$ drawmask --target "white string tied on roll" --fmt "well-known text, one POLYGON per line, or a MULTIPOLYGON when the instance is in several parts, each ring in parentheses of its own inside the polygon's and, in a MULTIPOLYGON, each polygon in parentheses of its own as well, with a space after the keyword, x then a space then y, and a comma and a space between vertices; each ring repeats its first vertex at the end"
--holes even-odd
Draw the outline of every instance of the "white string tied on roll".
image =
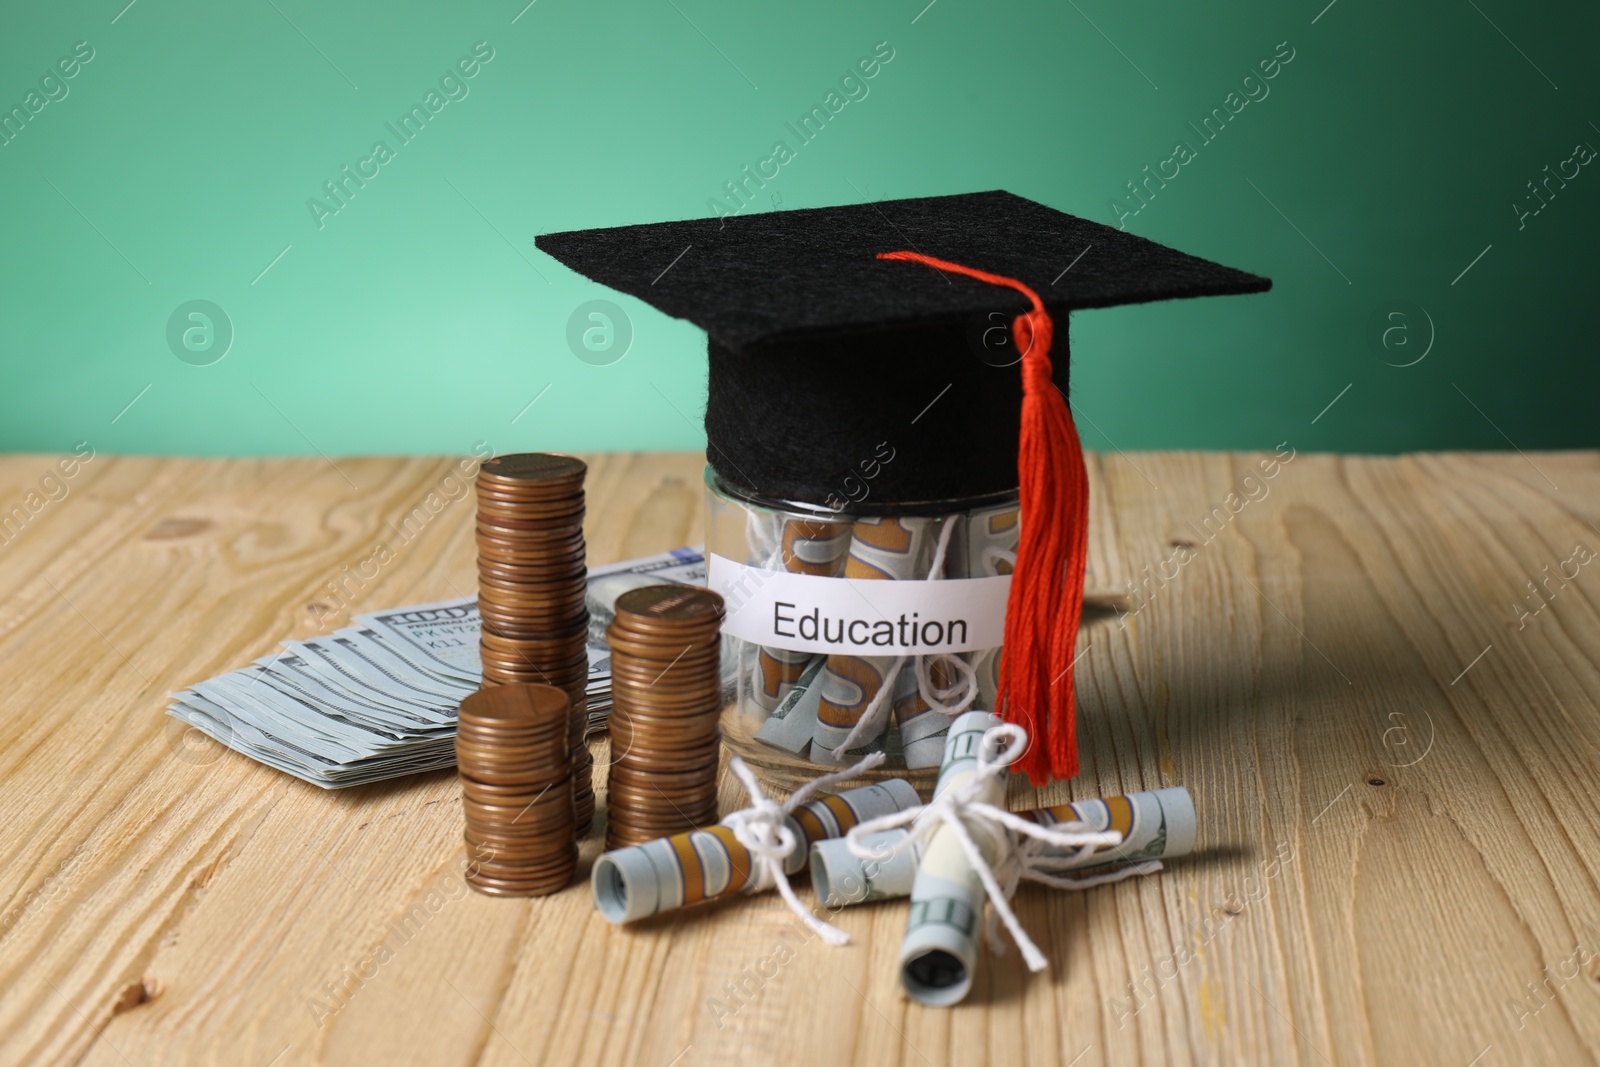
POLYGON ((1050 873, 1071 859, 1040 856, 1044 848, 1072 849, 1079 857, 1095 849, 1120 845, 1124 836, 1116 830, 1095 831, 1081 823, 1063 823, 1047 828, 981 799, 993 790, 993 779, 1005 780, 1010 764, 1027 749, 1027 732, 1015 724, 1003 724, 986 731, 972 776, 924 805, 863 822, 846 833, 846 844, 851 853, 865 859, 882 859, 882 850, 866 843, 865 837, 910 824, 910 837, 895 847, 904 848, 919 840, 924 849, 933 832, 946 826, 957 839, 966 858, 987 892, 992 908, 986 922, 986 935, 997 952, 1004 950, 994 925, 996 919, 1007 928, 1032 972, 1046 969, 1047 960, 1023 928, 1008 903, 1023 879, 1063 888, 1081 889, 1160 869, 1159 861, 1100 875, 1071 879, 1050 873), (992 868, 973 839, 969 826, 980 828, 985 836, 1000 842, 1000 854, 992 868), (991 762, 984 754, 999 737, 1008 741, 991 762))
MULTIPOLYGON (((931 655, 911 657, 898 655, 885 674, 877 691, 843 742, 831 751, 835 758, 842 759, 847 751, 862 740, 877 737, 882 731, 891 706, 896 681, 907 660, 914 658, 919 694, 930 710, 952 720, 969 709, 978 695, 976 671, 963 656, 952 653, 936 653, 931 655), (937 663, 956 679, 950 686, 939 687, 932 680, 931 667, 937 663)), ((943 521, 928 575, 930 581, 944 577, 945 562, 951 537, 956 527, 955 516, 948 516, 943 521)))
POLYGON ((788 823, 789 816, 819 790, 853 777, 879 766, 886 759, 882 752, 871 754, 852 766, 817 777, 804 785, 781 804, 766 796, 754 775, 739 756, 731 756, 728 766, 744 787, 751 801, 750 806, 729 815, 723 821, 732 831, 736 840, 750 852, 755 865, 755 878, 747 891, 753 893, 776 887, 789 908, 824 941, 838 946, 849 943, 849 934, 818 919, 799 902, 788 880, 785 863, 799 844, 796 835, 788 823))

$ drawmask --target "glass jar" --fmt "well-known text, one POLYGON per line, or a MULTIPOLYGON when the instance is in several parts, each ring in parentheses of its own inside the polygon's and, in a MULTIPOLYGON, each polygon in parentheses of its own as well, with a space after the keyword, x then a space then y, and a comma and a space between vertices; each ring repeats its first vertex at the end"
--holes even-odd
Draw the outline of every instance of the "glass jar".
POLYGON ((975 499, 886 504, 871 500, 868 482, 853 475, 825 505, 759 498, 706 468, 708 512, 706 552, 709 586, 724 597, 722 730, 725 744, 777 788, 789 789, 881 750, 887 759, 860 781, 899 777, 932 788, 950 721, 963 712, 995 708, 1007 595, 1020 531, 1016 492, 975 499))

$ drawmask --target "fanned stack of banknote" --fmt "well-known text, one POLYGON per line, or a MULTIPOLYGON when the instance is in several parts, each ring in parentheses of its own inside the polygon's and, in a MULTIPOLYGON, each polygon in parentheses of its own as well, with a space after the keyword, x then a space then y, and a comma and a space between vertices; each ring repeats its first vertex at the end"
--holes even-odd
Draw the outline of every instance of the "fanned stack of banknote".
MULTIPOLYGON (((242 754, 325 788, 345 787, 453 765, 457 709, 462 699, 480 687, 479 616, 476 599, 471 597, 356 615, 354 625, 325 637, 284 642, 281 651, 175 694, 167 713, 242 754)), ((632 588, 662 583, 705 584, 705 560, 700 548, 684 548, 655 556, 589 569, 587 595, 590 624, 587 705, 590 732, 604 728, 611 705, 610 657, 603 638, 617 597, 632 588)))

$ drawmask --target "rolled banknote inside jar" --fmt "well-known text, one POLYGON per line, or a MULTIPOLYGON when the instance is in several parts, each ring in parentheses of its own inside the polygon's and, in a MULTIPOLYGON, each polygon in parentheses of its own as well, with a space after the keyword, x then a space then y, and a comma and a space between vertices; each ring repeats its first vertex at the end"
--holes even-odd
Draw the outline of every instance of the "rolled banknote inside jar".
MULTIPOLYGON (((925 1005, 944 1006, 963 1000, 971 986, 986 898, 984 884, 967 859, 959 838, 949 825, 940 825, 930 835, 913 880, 907 928, 900 955, 901 983, 908 995, 925 1005)), ((985 742, 985 732, 1002 724, 998 716, 988 712, 969 712, 957 718, 949 730, 934 799, 974 779, 981 749, 986 760, 994 761, 1005 735, 985 742)), ((1000 834, 974 822, 963 822, 984 861, 992 867, 1006 845, 1000 834)), ((985 776, 977 801, 1004 807, 1006 775, 985 776)))
MULTIPOLYGON (((897 679, 893 709, 907 768, 939 766, 950 717, 949 713, 929 704, 930 695, 947 706, 996 707, 1001 649, 997 647, 968 653, 937 655, 907 664, 897 679)), ((954 579, 991 577, 1011 573, 1020 537, 1019 507, 1013 502, 946 518, 951 527, 946 550, 933 577, 954 579)))
MULTIPOLYGON (((1020 538, 1020 512, 1016 503, 973 511, 958 531, 959 540, 953 553, 954 565, 963 569, 951 572, 953 577, 975 578, 1012 574, 1020 538)), ((996 707, 1002 648, 993 648, 971 654, 969 658, 975 671, 978 690, 975 707, 996 707)))
MULTIPOLYGON (((1114 830, 1123 834, 1121 845, 1103 846, 1091 852, 1048 846, 1039 855, 1050 862, 1051 874, 1123 863, 1179 857, 1194 851, 1196 819, 1192 797, 1183 786, 1158 790, 1023 811, 1015 814, 1046 827, 1078 822, 1095 831, 1114 830)), ((869 858, 854 855, 842 839, 815 841, 809 865, 815 894, 830 907, 901 897, 910 894, 921 856, 907 829, 892 829, 859 839, 874 854, 869 858)))
MULTIPOLYGON (((830 654, 820 677, 821 693, 811 758, 817 762, 838 763, 832 752, 846 742, 887 680, 899 656, 860 656, 830 654)), ((925 574, 940 520, 931 516, 859 518, 854 522, 843 577, 863 580, 913 580, 925 574)), ((857 752, 868 747, 886 728, 889 715, 884 715, 881 724, 853 742, 857 752)))
MULTIPOLYGON (((779 540, 771 559, 763 562, 771 569, 782 569, 788 572, 826 577, 839 577, 844 573, 846 557, 851 543, 852 524, 848 521, 817 518, 782 517, 779 540)), ((756 661, 751 694, 755 703, 769 713, 778 707, 817 655, 807 651, 795 651, 762 645, 756 647, 756 661)))
MULTIPOLYGON (((597 909, 612 923, 627 923, 749 890, 759 882, 759 868, 751 854, 725 823, 603 853, 595 862, 590 881, 597 909)), ((784 863, 785 873, 794 874, 806 867, 813 842, 842 835, 860 822, 908 809, 921 803, 914 789, 904 780, 897 779, 819 797, 799 806, 786 820, 797 844, 784 863)))

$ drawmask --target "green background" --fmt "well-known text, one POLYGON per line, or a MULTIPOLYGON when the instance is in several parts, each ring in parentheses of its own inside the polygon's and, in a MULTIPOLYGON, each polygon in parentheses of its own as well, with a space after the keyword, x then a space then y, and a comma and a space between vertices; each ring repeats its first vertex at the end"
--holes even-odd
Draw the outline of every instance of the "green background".
POLYGON ((1199 155, 1129 223, 1129 230, 1275 279, 1270 295, 1097 311, 1073 317, 1073 402, 1089 446, 1374 450, 1594 446, 1598 370, 1590 352, 1600 167, 1587 166, 1536 216, 1517 220, 1530 182, 1600 137, 1593 57, 1600 17, 1594 5, 1514 5, 1505 0, 1174 3, 925 1, 760 4, 689 0, 420 3, 154 0, 77 0, 7 12, 0 36, 0 105, 13 108, 80 39, 96 54, 0 153, 5 223, 0 252, 0 448, 218 454, 467 452, 477 440, 508 449, 699 448, 705 387, 703 334, 579 278, 532 247, 541 231, 696 216, 881 40, 896 56, 762 194, 765 211, 999 187, 1108 224, 1126 183, 1189 140, 1199 155), (306 204, 481 40, 495 52, 469 86, 320 230, 306 204), (632 348, 609 366, 579 360, 565 338, 573 309, 594 298, 614 299, 632 320, 632 348), (236 333, 225 358, 204 367, 181 361, 167 343, 168 317, 195 298, 220 305, 236 333), (1210 145, 1189 130, 1285 40, 1295 57, 1210 145))

